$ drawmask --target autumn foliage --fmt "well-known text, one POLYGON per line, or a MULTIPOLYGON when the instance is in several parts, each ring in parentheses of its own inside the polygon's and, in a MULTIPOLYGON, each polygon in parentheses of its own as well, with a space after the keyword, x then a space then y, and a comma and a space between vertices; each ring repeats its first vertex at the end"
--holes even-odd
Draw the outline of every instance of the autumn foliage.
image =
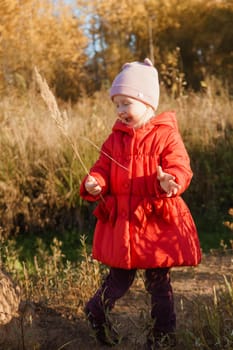
POLYGON ((13 88, 21 93, 28 89, 33 83, 33 69, 35 65, 44 74, 50 86, 54 88, 56 95, 64 99, 77 100, 82 94, 91 93, 108 85, 125 61, 144 59, 148 55, 158 68, 161 76, 161 80, 171 91, 175 96, 180 94, 188 87, 199 90, 206 87, 206 78, 210 75, 214 75, 228 83, 232 90, 233 65, 232 61, 233 49, 233 34, 232 30, 233 14, 233 4, 231 0, 209 0, 204 2, 200 0, 163 0, 127 1, 112 0, 108 1, 88 0, 73 1, 73 7, 66 5, 63 1, 41 0, 26 0, 22 1, 14 0, 2 0, 0 10, 0 86, 2 94, 6 94, 13 88))
POLYGON ((44 0, 35 1, 31 0, 18 1, 16 0, 2 0, 0 10, 1 23, 0 28, 0 62, 1 70, 0 83, 2 91, 8 91, 12 87, 16 88, 21 93, 31 86, 34 66, 38 66, 45 75, 49 81, 55 88, 57 94, 65 98, 74 96, 74 94, 79 95, 81 88, 80 80, 83 76, 83 66, 86 60, 85 50, 87 43, 87 39, 80 28, 83 20, 74 16, 69 8, 64 5, 54 5, 52 1, 44 0))

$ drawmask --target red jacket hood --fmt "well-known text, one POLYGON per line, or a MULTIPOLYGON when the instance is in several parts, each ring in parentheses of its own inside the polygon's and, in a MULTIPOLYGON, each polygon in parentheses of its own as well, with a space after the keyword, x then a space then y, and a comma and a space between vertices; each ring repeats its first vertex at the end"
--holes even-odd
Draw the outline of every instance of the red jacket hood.
MULTIPOLYGON (((168 112, 164 112, 151 118, 147 123, 140 128, 136 130, 141 130, 150 129, 155 126, 162 125, 166 125, 176 130, 178 130, 178 125, 175 112, 170 111, 168 112)), ((134 129, 123 123, 119 120, 117 120, 115 124, 113 126, 113 130, 119 130, 124 131, 127 133, 134 133, 136 129, 134 129)))

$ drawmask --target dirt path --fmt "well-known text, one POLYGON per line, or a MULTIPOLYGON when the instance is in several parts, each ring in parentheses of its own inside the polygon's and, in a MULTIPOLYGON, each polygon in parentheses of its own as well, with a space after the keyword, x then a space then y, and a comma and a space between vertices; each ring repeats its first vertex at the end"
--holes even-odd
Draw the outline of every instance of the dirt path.
MULTIPOLYGON (((54 309, 50 309, 30 303, 22 321, 22 318, 14 319, 11 323, 0 329, 0 350, 89 350, 110 349, 103 346, 97 345, 95 341, 91 336, 87 323, 82 313, 75 318, 63 317, 54 309)), ((233 255, 223 256, 212 256, 204 256, 201 264, 195 268, 173 268, 172 273, 173 289, 174 289, 178 326, 179 328, 187 320, 195 302, 203 302, 209 298, 213 298, 213 292, 214 288, 220 288, 226 286, 224 276, 230 280, 233 272, 233 255)), ((112 317, 116 324, 119 331, 123 335, 122 343, 113 348, 117 350, 139 350, 145 339, 146 326, 148 326, 150 307, 150 302, 149 297, 145 291, 143 286, 142 279, 138 278, 127 295, 120 300, 112 313, 112 317)))

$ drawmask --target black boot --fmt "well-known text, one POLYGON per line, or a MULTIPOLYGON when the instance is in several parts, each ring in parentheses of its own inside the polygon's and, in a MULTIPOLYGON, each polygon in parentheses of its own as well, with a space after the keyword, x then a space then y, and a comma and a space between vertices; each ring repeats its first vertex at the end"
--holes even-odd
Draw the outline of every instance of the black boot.
POLYGON ((94 332, 94 335, 97 341, 104 345, 111 346, 112 346, 116 345, 120 343, 120 337, 118 333, 114 328, 110 322, 111 321, 107 320, 103 323, 101 323, 97 322, 91 313, 87 310, 85 310, 86 315, 89 323, 91 327, 94 332))

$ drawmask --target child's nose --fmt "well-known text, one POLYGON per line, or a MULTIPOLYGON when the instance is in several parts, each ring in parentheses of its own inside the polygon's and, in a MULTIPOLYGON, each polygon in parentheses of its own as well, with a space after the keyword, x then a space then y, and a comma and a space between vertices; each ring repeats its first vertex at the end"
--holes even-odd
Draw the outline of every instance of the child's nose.
POLYGON ((118 112, 118 116, 120 119, 124 119, 126 117, 126 113, 124 111, 120 111, 118 112))

